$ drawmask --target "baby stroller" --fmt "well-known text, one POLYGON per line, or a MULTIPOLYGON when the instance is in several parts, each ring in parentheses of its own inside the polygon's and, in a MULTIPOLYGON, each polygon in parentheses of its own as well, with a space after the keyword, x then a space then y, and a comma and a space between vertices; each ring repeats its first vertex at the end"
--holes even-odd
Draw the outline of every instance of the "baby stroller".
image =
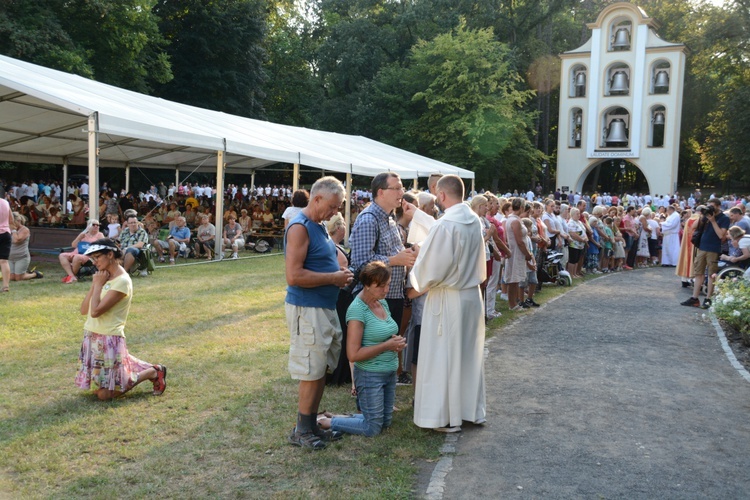
POLYGON ((569 273, 564 268, 561 262, 563 255, 562 253, 552 250, 546 251, 545 263, 539 274, 543 283, 555 283, 560 286, 572 286, 572 279, 569 273))

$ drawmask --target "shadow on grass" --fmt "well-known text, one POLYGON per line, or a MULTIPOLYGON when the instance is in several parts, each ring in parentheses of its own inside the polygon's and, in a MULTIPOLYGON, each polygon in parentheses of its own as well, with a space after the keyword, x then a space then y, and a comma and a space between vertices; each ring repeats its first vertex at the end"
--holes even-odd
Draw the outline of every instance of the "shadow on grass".
POLYGON ((115 405, 122 407, 134 404, 139 404, 145 399, 155 397, 144 387, 138 387, 120 398, 109 402, 99 401, 93 393, 83 390, 78 393, 72 392, 48 403, 34 406, 32 411, 26 411, 18 416, 0 420, 0 444, 22 439, 27 436, 44 431, 49 428, 63 425, 79 419, 94 416, 99 416, 108 411, 115 405))

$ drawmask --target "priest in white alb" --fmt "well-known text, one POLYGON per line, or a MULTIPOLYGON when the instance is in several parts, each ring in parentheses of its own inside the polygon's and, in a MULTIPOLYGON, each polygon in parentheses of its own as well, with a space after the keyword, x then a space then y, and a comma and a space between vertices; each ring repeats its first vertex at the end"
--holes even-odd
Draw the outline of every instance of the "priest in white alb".
POLYGON ((663 237, 662 246, 662 258, 661 262, 662 266, 676 266, 679 260, 680 248, 679 229, 680 231, 680 213, 676 211, 674 204, 667 207, 668 218, 661 224, 661 229, 663 237))
POLYGON ((486 267, 481 223, 477 216, 463 201, 465 185, 457 175, 447 175, 438 180, 436 202, 445 215, 437 221, 410 206, 404 208, 415 212, 410 229, 409 240, 418 242, 426 235, 409 278, 416 291, 428 290, 423 311, 414 404, 414 422, 417 426, 445 432, 458 432, 463 421, 481 424, 485 422, 484 342, 485 338, 484 308, 479 285, 486 279, 486 267))

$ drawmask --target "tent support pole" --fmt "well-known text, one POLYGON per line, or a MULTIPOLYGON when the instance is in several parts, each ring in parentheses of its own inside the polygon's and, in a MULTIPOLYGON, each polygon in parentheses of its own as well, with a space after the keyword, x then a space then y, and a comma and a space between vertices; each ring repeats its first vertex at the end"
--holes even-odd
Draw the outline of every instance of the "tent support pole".
POLYGON ((69 174, 68 169, 68 160, 66 156, 63 160, 63 182, 60 201, 62 208, 62 213, 67 215, 67 200, 68 178, 69 174))
POLYGON ((293 166, 293 177, 292 188, 293 192, 297 191, 299 188, 299 178, 300 164, 296 162, 293 166))
POLYGON ((412 188, 415 192, 416 191, 418 190, 418 178, 414 178, 413 180, 413 184, 412 188))
POLYGON ((255 170, 252 170, 251 175, 251 189, 252 193, 250 193, 250 196, 251 198, 255 196, 255 170))
POLYGON ((98 113, 94 112, 88 118, 88 157, 89 211, 89 218, 94 219, 99 219, 99 171, 99 155, 98 132, 98 113))
POLYGON ((352 174, 349 172, 347 172, 346 177, 346 188, 347 190, 345 204, 345 233, 344 240, 345 246, 349 246, 349 237, 351 218, 351 203, 353 190, 352 181, 352 174))
POLYGON ((180 168, 176 166, 175 171, 175 187, 174 194, 176 197, 180 182, 180 168))
POLYGON ((474 193, 475 191, 475 179, 473 178, 471 182, 472 186, 471 193, 474 193))
POLYGON ((130 192, 130 180, 131 182, 130 173, 130 166, 128 163, 125 167, 125 192, 128 193, 130 192))
POLYGON ((216 230, 214 254, 214 259, 219 261, 222 252, 223 242, 223 215, 224 193, 224 151, 217 151, 217 176, 216 187, 217 185, 216 202, 215 225, 216 230))

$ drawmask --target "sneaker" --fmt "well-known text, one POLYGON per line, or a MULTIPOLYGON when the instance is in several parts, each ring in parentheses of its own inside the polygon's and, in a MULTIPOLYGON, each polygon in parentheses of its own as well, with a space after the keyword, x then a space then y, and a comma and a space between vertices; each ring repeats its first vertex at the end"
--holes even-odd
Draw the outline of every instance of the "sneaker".
POLYGON ((232 255, 232 258, 233 260, 238 259, 238 255, 235 251, 232 255))
POLYGON ((147 277, 148 275, 148 271, 146 270, 144 270, 140 272, 140 276, 143 277, 147 277))
POLYGON ((411 375, 407 372, 402 372, 398 377, 397 381, 397 385, 399 386, 410 385, 412 384, 412 380, 411 375))
POLYGON ((629 266, 625 265, 621 267, 623 268, 623 269, 627 271, 633 270, 633 268, 629 266))
POLYGON ((63 279, 63 283, 68 284, 72 284, 78 281, 76 277, 71 276, 67 276, 63 279))
POLYGON ((690 298, 680 303, 682 304, 680 305, 694 307, 699 307, 701 306, 700 301, 699 299, 691 296, 690 298))
POLYGON ((526 308, 523 307, 521 302, 514 307, 509 310, 512 311, 516 311, 516 312, 520 311, 524 311, 526 308))
POLYGON ((167 367, 163 365, 153 365, 157 372, 157 378, 153 380, 153 395, 158 396, 162 395, 166 389, 166 385, 167 367))
POLYGON ((531 307, 540 307, 540 304, 536 303, 533 299, 529 298, 528 298, 523 302, 526 304, 531 307))
POLYGON ((501 293, 500 295, 500 299, 506 301, 507 303, 508 299, 508 295, 504 293, 501 293))
POLYGON ((520 302, 519 305, 522 309, 528 309, 531 307, 530 303, 529 305, 525 299, 524 301, 520 302))
POLYGON ((689 281, 682 281, 681 284, 682 284, 682 288, 688 288, 692 286, 689 281))
POLYGON ((702 309, 708 309, 710 308, 712 304, 712 300, 708 298, 704 299, 703 303, 701 306, 702 309))
POLYGON ((288 438, 288 442, 292 445, 315 450, 320 450, 325 449, 327 445, 326 442, 312 431, 309 431, 302 433, 297 432, 297 428, 295 426, 288 438))
POLYGON ((170 265, 174 265, 175 264, 175 260, 174 258, 170 258, 169 261, 170 265))
MULTIPOLYGON (((159 260, 160 263, 165 263, 165 258, 166 257, 160 256, 158 260, 159 260)), ((169 260, 173 261, 172 259, 169 260)))

